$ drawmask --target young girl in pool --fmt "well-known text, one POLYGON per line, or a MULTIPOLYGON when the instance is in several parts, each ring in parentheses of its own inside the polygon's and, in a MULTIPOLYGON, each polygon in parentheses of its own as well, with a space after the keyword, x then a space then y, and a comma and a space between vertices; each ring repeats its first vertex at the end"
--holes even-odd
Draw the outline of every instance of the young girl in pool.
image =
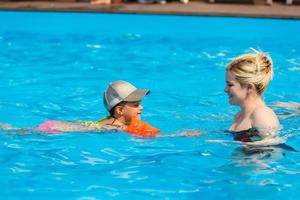
POLYGON ((75 122, 52 121, 48 121, 38 126, 36 129, 38 131, 54 133, 61 132, 71 132, 94 131, 123 131, 145 137, 149 137, 154 136, 159 133, 159 129, 153 127, 146 123, 141 123, 141 115, 143 108, 141 104, 142 98, 151 92, 148 90, 142 90, 138 89, 131 84, 122 80, 111 83, 105 91, 103 97, 104 106, 110 114, 108 117, 105 117, 97 121, 75 122))
POLYGON ((234 135, 235 139, 245 143, 245 144, 258 145, 265 145, 278 144, 279 140, 277 135, 280 126, 278 118, 271 108, 266 105, 262 97, 263 92, 264 92, 273 76, 273 65, 270 57, 265 53, 254 50, 254 53, 246 54, 240 56, 236 58, 230 63, 227 65, 226 72, 226 84, 225 91, 228 95, 229 103, 240 107, 240 112, 237 113, 232 124, 229 129, 234 135), (254 141, 255 135, 258 140, 254 141))
MULTIPOLYGON (((141 116, 143 108, 141 104, 142 98, 151 92, 148 90, 144 90, 138 89, 131 84, 125 81, 120 80, 109 84, 108 88, 104 91, 103 99, 104 105, 110 115, 101 119, 97 121, 74 122, 56 121, 47 121, 41 124, 37 127, 30 130, 30 132, 34 131, 39 132, 49 133, 72 132, 98 132, 107 131, 126 132, 132 134, 136 136, 145 137, 164 137, 187 136, 196 136, 202 133, 198 131, 179 134, 165 135, 157 135, 161 131, 145 122, 141 122, 141 116)), ((25 129, 19 129, 11 127, 7 125, 2 127, 2 129, 11 130, 19 130, 21 133, 25 129)))

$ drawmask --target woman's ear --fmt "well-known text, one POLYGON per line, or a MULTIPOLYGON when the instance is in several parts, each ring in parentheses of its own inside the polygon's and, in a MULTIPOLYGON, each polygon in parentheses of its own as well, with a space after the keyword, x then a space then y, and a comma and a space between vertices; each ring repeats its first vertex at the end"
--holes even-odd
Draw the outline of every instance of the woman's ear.
POLYGON ((248 93, 251 93, 256 92, 254 84, 249 84, 248 83, 247 88, 248 93))

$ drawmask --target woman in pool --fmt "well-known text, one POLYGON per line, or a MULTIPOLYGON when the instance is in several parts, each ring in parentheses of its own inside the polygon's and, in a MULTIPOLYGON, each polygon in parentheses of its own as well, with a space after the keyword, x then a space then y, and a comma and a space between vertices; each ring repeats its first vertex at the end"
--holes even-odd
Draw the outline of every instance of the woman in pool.
MULTIPOLYGON (((97 132, 108 131, 125 132, 142 137, 165 137, 188 136, 194 136, 202 134, 202 133, 198 131, 179 134, 165 135, 157 135, 161 131, 147 123, 141 121, 141 116, 143 108, 141 104, 143 97, 149 94, 151 90, 141 90, 129 83, 125 81, 119 80, 111 83, 105 91, 103 97, 104 106, 110 114, 108 117, 105 117, 97 121, 74 122, 56 121, 46 121, 30 131, 49 133, 72 132, 97 132)), ((2 125, 2 129, 11 130, 19 130, 21 133, 24 129, 13 128, 8 125, 2 125)))
POLYGON ((227 65, 226 72, 226 84, 225 91, 228 95, 229 101, 230 104, 239 106, 241 110, 236 115, 232 124, 229 129, 233 134, 236 140, 238 140, 246 144, 255 145, 268 145, 277 144, 281 142, 277 136, 280 125, 277 117, 273 110, 266 105, 262 98, 262 94, 266 89, 273 76, 273 65, 270 57, 264 53, 255 50, 254 53, 246 54, 240 56, 236 58, 230 63, 227 65))

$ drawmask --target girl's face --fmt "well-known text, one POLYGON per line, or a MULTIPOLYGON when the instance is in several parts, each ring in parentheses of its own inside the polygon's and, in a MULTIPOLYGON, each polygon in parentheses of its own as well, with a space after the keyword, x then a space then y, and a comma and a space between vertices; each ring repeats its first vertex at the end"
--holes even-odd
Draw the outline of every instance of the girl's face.
POLYGON ((123 116, 125 117, 126 121, 129 120, 131 120, 131 118, 135 118, 139 120, 141 120, 141 115, 143 108, 143 106, 142 106, 140 101, 136 102, 127 102, 123 105, 122 110, 123 116))
POLYGON ((229 103, 232 105, 242 105, 245 100, 246 100, 248 91, 247 87, 243 87, 235 78, 235 77, 232 72, 228 71, 226 73, 226 86, 224 90, 228 95, 229 99, 229 103))

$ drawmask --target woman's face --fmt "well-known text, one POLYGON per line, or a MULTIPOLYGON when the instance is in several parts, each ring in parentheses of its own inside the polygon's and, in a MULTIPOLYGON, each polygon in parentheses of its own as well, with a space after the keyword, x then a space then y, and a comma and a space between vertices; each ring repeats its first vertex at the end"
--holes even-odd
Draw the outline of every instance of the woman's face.
POLYGON ((122 109, 123 115, 124 116, 126 120, 131 120, 131 118, 135 118, 139 120, 141 120, 141 115, 143 108, 143 106, 142 106, 140 101, 136 102, 127 102, 124 104, 122 109))
POLYGON ((234 74, 230 71, 227 71, 226 74, 226 83, 225 92, 228 94, 229 102, 232 105, 242 105, 245 100, 246 100, 248 91, 247 87, 243 87, 235 78, 234 74))

